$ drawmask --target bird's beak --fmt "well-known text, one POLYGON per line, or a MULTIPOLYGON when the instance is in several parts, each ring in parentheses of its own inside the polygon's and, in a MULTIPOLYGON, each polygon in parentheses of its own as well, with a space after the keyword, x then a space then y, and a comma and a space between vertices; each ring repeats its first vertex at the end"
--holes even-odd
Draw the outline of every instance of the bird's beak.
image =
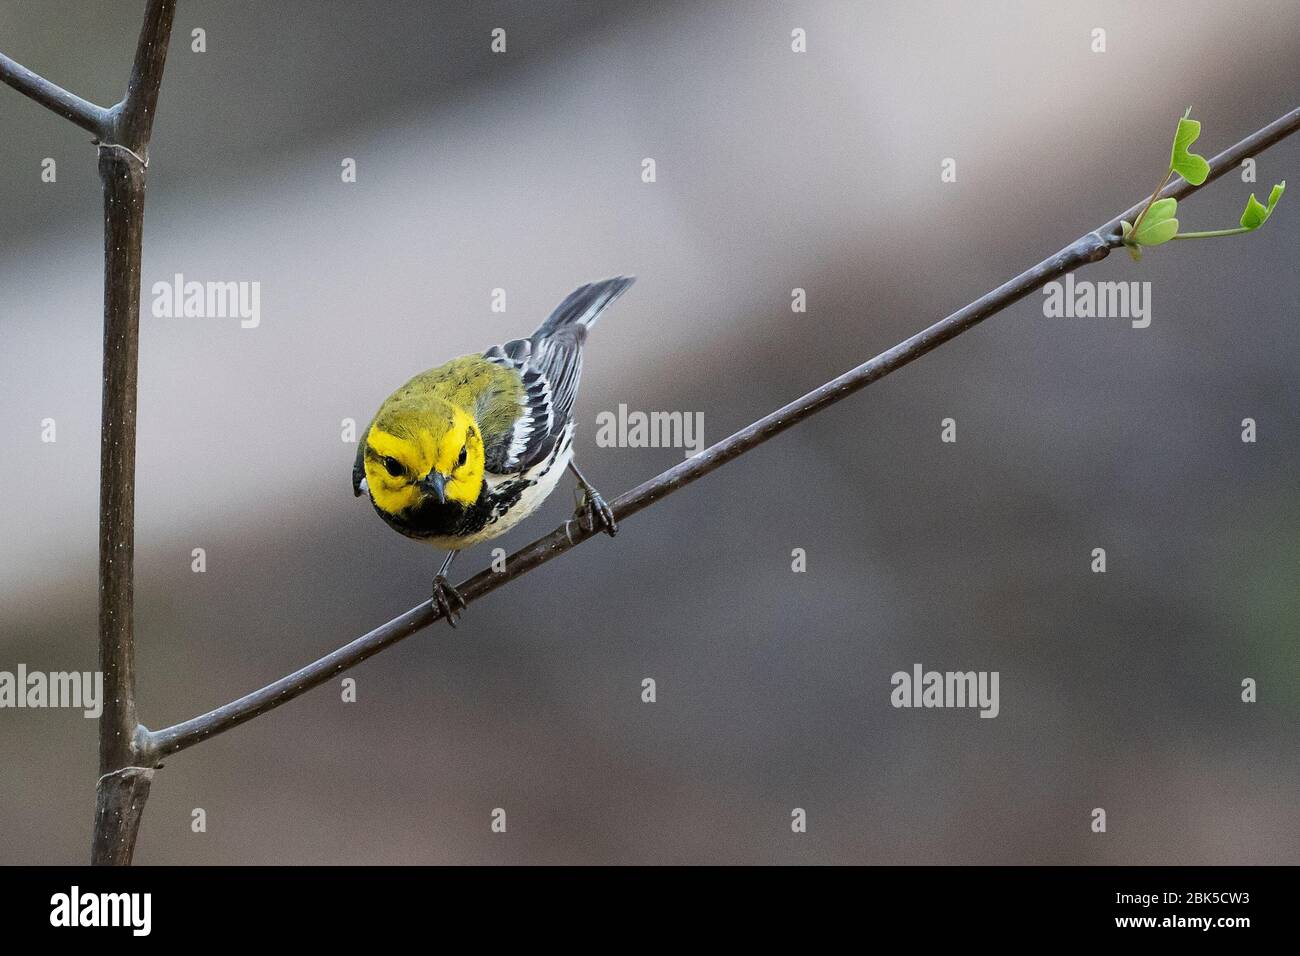
POLYGON ((436 497, 439 503, 446 504, 445 488, 447 480, 446 476, 435 470, 430 472, 426 477, 419 482, 419 486, 428 494, 436 497))

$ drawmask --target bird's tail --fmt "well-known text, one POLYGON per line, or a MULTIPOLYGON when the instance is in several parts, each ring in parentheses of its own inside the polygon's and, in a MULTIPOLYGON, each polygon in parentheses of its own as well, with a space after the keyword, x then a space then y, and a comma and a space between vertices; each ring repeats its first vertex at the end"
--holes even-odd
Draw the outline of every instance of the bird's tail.
MULTIPOLYGON (((581 326, 584 331, 594 325, 601 313, 635 281, 635 277, 620 276, 581 286, 566 297, 534 334, 534 338, 541 338, 552 334, 565 327, 576 325, 581 326)), ((582 336, 577 340, 582 341, 582 336)))

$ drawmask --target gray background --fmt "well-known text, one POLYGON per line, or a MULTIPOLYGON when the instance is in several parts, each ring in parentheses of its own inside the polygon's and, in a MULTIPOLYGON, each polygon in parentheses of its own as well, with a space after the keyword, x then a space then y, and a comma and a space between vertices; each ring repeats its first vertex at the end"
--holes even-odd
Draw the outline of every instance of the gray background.
MULTIPOLYGON (((1297 578, 1300 573, 1297 202, 1290 196, 1261 234, 1110 257, 1085 278, 1151 281, 1155 308, 1148 330, 1114 319, 1045 319, 1038 295, 634 519, 472 607, 462 629, 425 631, 356 669, 359 702, 342 704, 337 682, 170 761, 155 782, 137 851, 139 863, 695 862, 1297 863, 1297 578), (892 709, 889 676, 913 665, 1001 672, 1001 715, 892 709), (940 444, 939 420, 957 418, 958 443, 940 444), (489 833, 491 808, 508 810, 508 834, 489 833), (1245 676, 1259 680, 1260 703, 1238 701, 1245 676), (794 806, 808 810, 808 834, 789 832, 794 806), (658 704, 639 702, 644 676, 658 681, 658 704), (1245 416, 1259 421, 1258 444, 1239 441, 1245 416), (808 573, 790 573, 792 548, 808 550, 808 573), (1090 809, 1101 806, 1110 832, 1089 833, 1090 809), (1087 570, 1097 546, 1109 552, 1105 576, 1087 570), (190 833, 192 808, 207 810, 208 833, 190 833)), ((348 488, 354 446, 340 442, 340 419, 365 420, 390 389, 427 365, 528 332, 577 283, 626 271, 641 277, 592 336, 579 408, 579 461, 611 496, 681 459, 679 450, 595 448, 595 414, 606 409, 702 411, 711 442, 957 308, 1142 197, 1163 170, 1174 121, 1190 103, 1206 128, 1196 148, 1209 156, 1297 105, 1300 9, 1294 2, 1042 3, 186 3, 179 10, 151 152, 144 279, 260 280, 263 323, 142 317, 136 602, 141 718, 154 728, 189 717, 278 677, 424 599, 437 556, 389 531, 348 488), (489 53, 489 30, 507 28, 509 53, 489 53), (341 158, 357 158, 359 183, 340 183, 341 158), (792 287, 808 289, 808 314, 789 311, 792 287), (939 183, 942 158, 958 159, 958 183, 939 183), (808 53, 790 52, 791 28, 808 30, 808 53), (489 311, 492 288, 508 289, 507 314, 489 311), (644 156, 657 159, 658 183, 639 181, 644 156), (193 547, 207 549, 208 572, 190 573, 193 547), (208 53, 190 52, 192 28, 207 30, 208 53), (1088 50, 1096 26, 1107 29, 1108 53, 1088 50)), ((101 298, 99 189, 87 134, 0 88, 0 543, 0 670, 93 668, 101 298), (58 160, 58 183, 39 182, 42 158, 58 160), (57 419, 58 443, 39 442, 44 417, 57 419)), ((73 712, 0 710, 0 862, 81 862, 88 852, 96 725, 73 712)), ((39 2, 0 8, 0 50, 89 98, 111 104, 124 88, 142 3, 39 2)), ((1233 225, 1248 193, 1299 176, 1300 139, 1261 154, 1255 185, 1230 175, 1183 206, 1185 227, 1233 225)), ((566 488, 501 543, 514 548, 553 528, 572 502, 566 488)), ((489 560, 483 546, 461 560, 466 575, 489 560)))

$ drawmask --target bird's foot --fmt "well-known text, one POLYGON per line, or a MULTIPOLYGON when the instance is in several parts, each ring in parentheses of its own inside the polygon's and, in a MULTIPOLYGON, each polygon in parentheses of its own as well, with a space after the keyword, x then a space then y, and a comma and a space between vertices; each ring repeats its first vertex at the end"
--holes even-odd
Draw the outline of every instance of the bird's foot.
POLYGON ((611 537, 616 535, 618 528, 612 509, 601 495, 589 485, 581 484, 574 490, 577 503, 575 514, 584 530, 591 532, 605 531, 611 537))
POLYGON ((460 614, 456 607, 463 610, 467 607, 466 601, 456 588, 450 583, 446 577, 440 574, 434 578, 432 586, 432 600, 434 605, 441 613, 450 626, 454 628, 458 625, 460 614))

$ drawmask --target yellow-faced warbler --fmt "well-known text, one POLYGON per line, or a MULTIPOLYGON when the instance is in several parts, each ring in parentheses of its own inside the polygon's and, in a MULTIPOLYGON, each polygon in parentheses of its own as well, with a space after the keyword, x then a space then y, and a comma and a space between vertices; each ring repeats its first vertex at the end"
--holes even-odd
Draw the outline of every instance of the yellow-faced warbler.
POLYGON ((480 354, 462 356, 412 378, 383 401, 360 443, 353 471, 354 495, 367 493, 377 513, 396 531, 449 551, 433 582, 433 601, 453 627, 465 602, 445 576, 459 550, 500 535, 534 511, 555 487, 566 468, 573 472, 583 496, 577 512, 591 526, 615 535, 617 528, 612 511, 573 463, 573 408, 582 366, 582 349, 588 331, 607 307, 633 283, 633 277, 618 277, 582 286, 569 295, 530 337, 495 346, 480 354))

